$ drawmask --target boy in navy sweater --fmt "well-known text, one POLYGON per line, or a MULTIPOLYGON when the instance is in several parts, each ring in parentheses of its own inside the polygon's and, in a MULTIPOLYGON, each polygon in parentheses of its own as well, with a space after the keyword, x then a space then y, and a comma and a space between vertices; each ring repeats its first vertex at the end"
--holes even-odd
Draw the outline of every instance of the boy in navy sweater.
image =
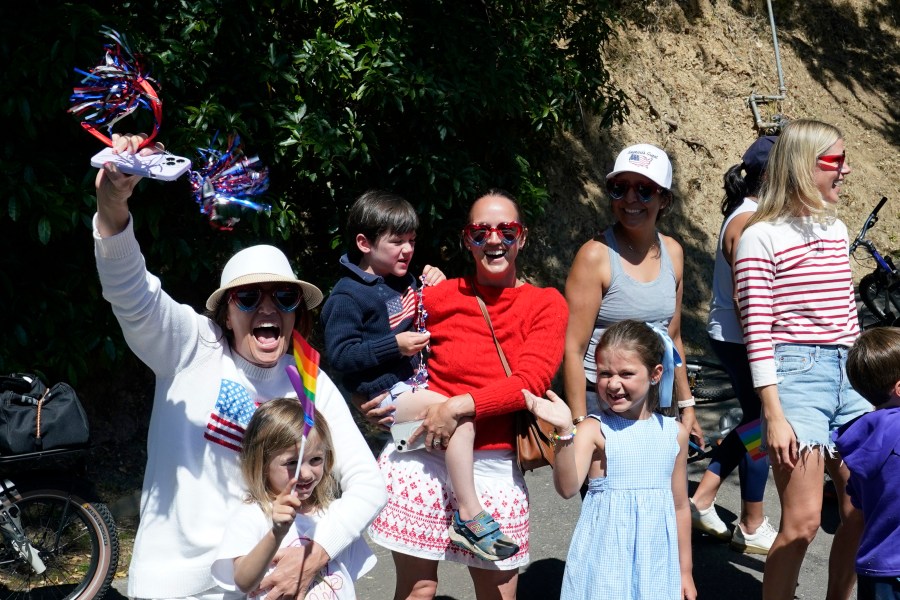
MULTIPOLYGON (((417 279, 407 271, 414 253, 418 217, 412 205, 398 195, 370 190, 356 200, 350 210, 346 230, 347 254, 339 259, 343 274, 322 309, 326 354, 332 369, 341 373, 357 405, 377 401, 385 415, 382 425, 417 420, 425 406, 446 400, 446 396, 427 390, 427 373, 422 360, 431 334, 416 330, 420 289, 417 279)), ((458 504, 468 513, 479 514, 482 510, 474 484, 473 462, 474 422, 464 418, 446 443, 446 463, 458 504)), ((476 544, 464 535, 450 536, 453 542, 488 560, 502 560, 516 553, 519 547, 507 536, 498 532, 476 544)), ((425 286, 438 284, 446 278, 438 268, 425 266, 422 279, 425 286)), ((437 440, 429 451, 441 448, 441 442, 437 440)))
POLYGON ((848 353, 846 374, 853 387, 875 407, 874 411, 863 415, 839 428, 832 436, 838 451, 850 471, 848 490, 852 503, 863 512, 865 523, 856 560, 859 600, 900 600, 900 328, 885 327, 868 330, 860 336, 848 353))

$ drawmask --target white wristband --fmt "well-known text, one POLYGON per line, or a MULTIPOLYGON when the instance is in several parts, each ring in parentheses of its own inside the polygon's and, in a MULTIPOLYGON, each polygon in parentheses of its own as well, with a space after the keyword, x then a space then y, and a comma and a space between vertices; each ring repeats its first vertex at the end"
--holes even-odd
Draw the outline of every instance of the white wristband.
POLYGON ((683 409, 695 406, 696 402, 694 397, 690 397, 690 398, 676 402, 679 409, 683 409))

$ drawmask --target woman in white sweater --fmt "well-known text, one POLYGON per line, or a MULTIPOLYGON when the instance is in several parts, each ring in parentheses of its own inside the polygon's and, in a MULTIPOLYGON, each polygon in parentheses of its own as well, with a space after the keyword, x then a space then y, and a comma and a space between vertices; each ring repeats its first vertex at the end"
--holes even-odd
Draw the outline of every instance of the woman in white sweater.
MULTIPOLYGON (((285 255, 272 246, 255 246, 238 252, 224 267, 220 286, 205 304, 211 317, 200 315, 190 306, 178 303, 161 290, 159 279, 148 272, 133 232, 128 200, 139 177, 120 174, 111 163, 99 171, 96 180, 98 209, 94 221, 95 254, 104 296, 110 303, 131 350, 156 374, 156 387, 148 435, 148 456, 143 485, 139 525, 129 572, 128 596, 134 598, 195 598, 209 600, 231 597, 212 578, 210 570, 229 513, 244 498, 239 463, 240 439, 254 407, 272 398, 296 395, 284 369, 295 361, 289 353, 292 329, 308 334, 309 312, 323 297, 317 287, 296 278, 285 255)), ((346 403, 326 374, 319 371, 316 387, 316 406, 331 425, 335 451, 334 471, 344 494, 328 508, 309 547, 288 549, 276 556, 277 569, 260 584, 274 597, 302 595, 315 573, 356 539, 386 503, 386 489, 372 454, 351 417, 346 403)), ((121 152, 135 152, 144 136, 114 136, 114 148, 121 152)))
POLYGON ((764 441, 767 445, 782 508, 781 528, 769 551, 763 582, 763 597, 768 600, 793 598, 802 560, 820 525, 824 471, 827 467, 838 492, 841 523, 834 537, 829 566, 828 600, 850 599, 855 582, 854 558, 862 528, 862 514, 852 506, 845 487, 850 473, 835 450, 830 433, 870 409, 865 400, 851 388, 846 376, 847 352, 859 334, 846 227, 836 216, 840 190, 849 169, 841 133, 829 124, 799 119, 787 124, 771 151, 757 210, 740 238, 734 267, 735 285, 753 382, 763 406, 764 441))

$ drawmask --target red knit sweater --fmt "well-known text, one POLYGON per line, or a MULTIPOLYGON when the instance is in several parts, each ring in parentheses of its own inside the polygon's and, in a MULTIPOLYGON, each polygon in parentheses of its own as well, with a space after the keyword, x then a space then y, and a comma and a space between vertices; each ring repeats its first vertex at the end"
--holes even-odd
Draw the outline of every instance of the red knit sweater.
POLYGON ((562 360, 568 309, 564 299, 556 289, 538 288, 528 284, 515 288, 478 288, 486 304, 497 336, 512 371, 512 377, 506 376, 495 346, 468 279, 452 279, 432 288, 424 288, 424 304, 428 313, 427 326, 431 334, 432 353, 427 362, 430 389, 448 396, 470 393, 475 401, 476 450, 512 449, 514 434, 512 412, 525 409, 522 389, 527 389, 539 396, 545 393, 562 360))

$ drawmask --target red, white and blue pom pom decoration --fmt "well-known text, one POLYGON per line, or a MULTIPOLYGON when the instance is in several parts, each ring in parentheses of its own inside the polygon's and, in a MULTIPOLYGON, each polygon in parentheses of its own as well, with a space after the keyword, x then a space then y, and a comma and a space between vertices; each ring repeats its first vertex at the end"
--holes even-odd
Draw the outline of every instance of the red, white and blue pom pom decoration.
POLYGON ((254 200, 266 191, 269 185, 269 171, 257 157, 245 158, 239 136, 235 134, 230 137, 227 149, 223 152, 213 148, 214 140, 207 149, 199 149, 200 159, 194 162, 199 168, 190 172, 190 180, 195 200, 200 206, 201 213, 207 215, 213 228, 229 231, 233 229, 245 213, 251 210, 257 212, 270 211, 271 205, 260 203, 254 200))
POLYGON ((141 148, 148 146, 158 133, 162 118, 162 103, 139 56, 132 53, 127 44, 124 36, 105 26, 100 32, 114 41, 104 45, 105 51, 103 62, 88 72, 77 68, 74 70, 84 76, 80 86, 75 87, 70 98, 72 105, 67 111, 82 118, 81 127, 111 147, 112 127, 119 121, 139 109, 149 109, 155 118, 153 130, 147 139, 141 144, 141 148), (105 134, 99 130, 105 128, 105 134))

